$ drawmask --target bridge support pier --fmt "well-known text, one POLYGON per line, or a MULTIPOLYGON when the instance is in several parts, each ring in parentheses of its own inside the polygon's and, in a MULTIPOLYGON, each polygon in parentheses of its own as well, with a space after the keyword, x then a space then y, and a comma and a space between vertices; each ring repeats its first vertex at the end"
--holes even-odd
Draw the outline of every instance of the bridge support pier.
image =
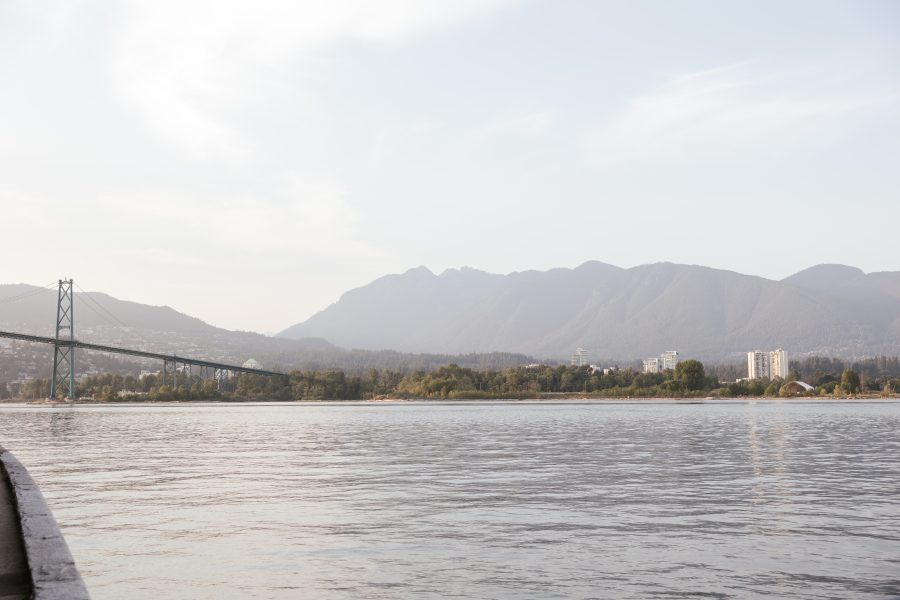
POLYGON ((215 374, 214 374, 217 384, 217 388, 220 392, 229 390, 229 379, 231 372, 226 369, 215 369, 215 374))
POLYGON ((171 373, 172 377, 171 382, 172 390, 177 389, 177 360, 173 359, 164 358, 163 362, 162 381, 162 385, 169 385, 169 379, 168 375, 169 371, 169 365, 171 365, 171 373))

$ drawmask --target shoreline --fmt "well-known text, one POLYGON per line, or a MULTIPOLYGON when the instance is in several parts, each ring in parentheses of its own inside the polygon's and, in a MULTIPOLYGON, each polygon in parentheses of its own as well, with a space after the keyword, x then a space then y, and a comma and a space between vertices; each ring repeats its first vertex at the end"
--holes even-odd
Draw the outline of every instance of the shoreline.
POLYGON ((249 406, 305 406, 400 405, 408 404, 425 405, 473 405, 498 403, 509 404, 718 404, 793 403, 797 404, 852 403, 885 403, 900 402, 900 395, 843 396, 839 397, 814 396, 782 397, 688 397, 682 398, 660 397, 595 397, 574 395, 565 397, 545 398, 538 397, 528 398, 375 398, 371 399, 282 401, 274 400, 215 400, 114 402, 85 400, 72 402, 48 401, 14 401, 6 400, 0 401, 0 408, 44 408, 131 407, 249 406))

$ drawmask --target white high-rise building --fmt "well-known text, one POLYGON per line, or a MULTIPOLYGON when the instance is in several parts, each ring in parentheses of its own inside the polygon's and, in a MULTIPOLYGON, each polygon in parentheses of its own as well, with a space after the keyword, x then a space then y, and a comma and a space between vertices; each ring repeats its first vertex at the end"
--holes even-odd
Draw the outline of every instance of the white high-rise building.
POLYGON ((654 357, 648 358, 643 361, 643 373, 659 373, 667 369, 672 369, 674 370, 678 362, 678 351, 666 351, 661 354, 660 357, 654 357))
POLYGON ((767 352, 759 351, 748 352, 748 379, 770 379, 777 378, 786 379, 789 371, 788 366, 788 359, 785 351, 780 348, 776 350, 767 352))
POLYGON ((662 370, 668 369, 672 369, 674 370, 678 362, 678 351, 667 351, 662 353, 660 360, 662 370))
POLYGON ((748 379, 770 379, 768 353, 760 351, 747 352, 748 370, 748 379))
POLYGON ((571 359, 571 365, 576 366, 583 366, 588 365, 587 351, 582 348, 577 348, 571 359))
POLYGON ((644 373, 661 373, 667 369, 674 369, 678 362, 678 350, 667 350, 658 356, 659 358, 655 357, 649 358, 644 361, 644 373))
POLYGON ((648 358, 643 361, 643 373, 659 373, 661 369, 660 368, 660 359, 655 357, 651 358, 648 358))
POLYGON ((774 378, 778 377, 782 379, 787 379, 789 372, 789 367, 786 352, 780 348, 779 349, 769 352, 770 372, 771 377, 774 378))

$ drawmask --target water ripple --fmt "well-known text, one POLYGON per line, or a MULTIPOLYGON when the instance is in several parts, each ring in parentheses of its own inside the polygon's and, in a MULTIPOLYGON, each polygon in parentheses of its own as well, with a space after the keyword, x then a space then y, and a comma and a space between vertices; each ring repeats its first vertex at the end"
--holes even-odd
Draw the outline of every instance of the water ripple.
POLYGON ((900 403, 751 403, 684 404, 643 402, 634 404, 476 403, 443 404, 95 406, 70 409, 0 406, 0 441, 27 464, 49 500, 95 599, 222 598, 753 598, 763 596, 803 598, 899 598, 900 514, 900 403))

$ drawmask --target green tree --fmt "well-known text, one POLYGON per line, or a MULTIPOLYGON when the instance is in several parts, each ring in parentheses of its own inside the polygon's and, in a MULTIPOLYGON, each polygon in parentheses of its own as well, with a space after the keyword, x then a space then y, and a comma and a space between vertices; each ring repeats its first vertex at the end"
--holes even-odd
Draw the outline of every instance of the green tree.
POLYGON ((766 388, 766 384, 762 380, 758 379, 754 379, 749 381, 747 385, 748 394, 752 396, 761 396, 765 394, 766 388))
POLYGON ((25 398, 32 399, 44 398, 49 396, 50 384, 49 380, 39 379, 32 379, 27 381, 23 387, 22 394, 25 398))
POLYGON ((675 381, 681 384, 682 389, 690 391, 699 390, 703 389, 705 381, 704 365, 699 361, 693 359, 689 359, 681 362, 676 365, 674 376, 675 381))
POLYGON ((860 377, 856 372, 850 369, 845 369, 841 378, 841 387, 844 392, 852 394, 858 393, 860 388, 860 377))

